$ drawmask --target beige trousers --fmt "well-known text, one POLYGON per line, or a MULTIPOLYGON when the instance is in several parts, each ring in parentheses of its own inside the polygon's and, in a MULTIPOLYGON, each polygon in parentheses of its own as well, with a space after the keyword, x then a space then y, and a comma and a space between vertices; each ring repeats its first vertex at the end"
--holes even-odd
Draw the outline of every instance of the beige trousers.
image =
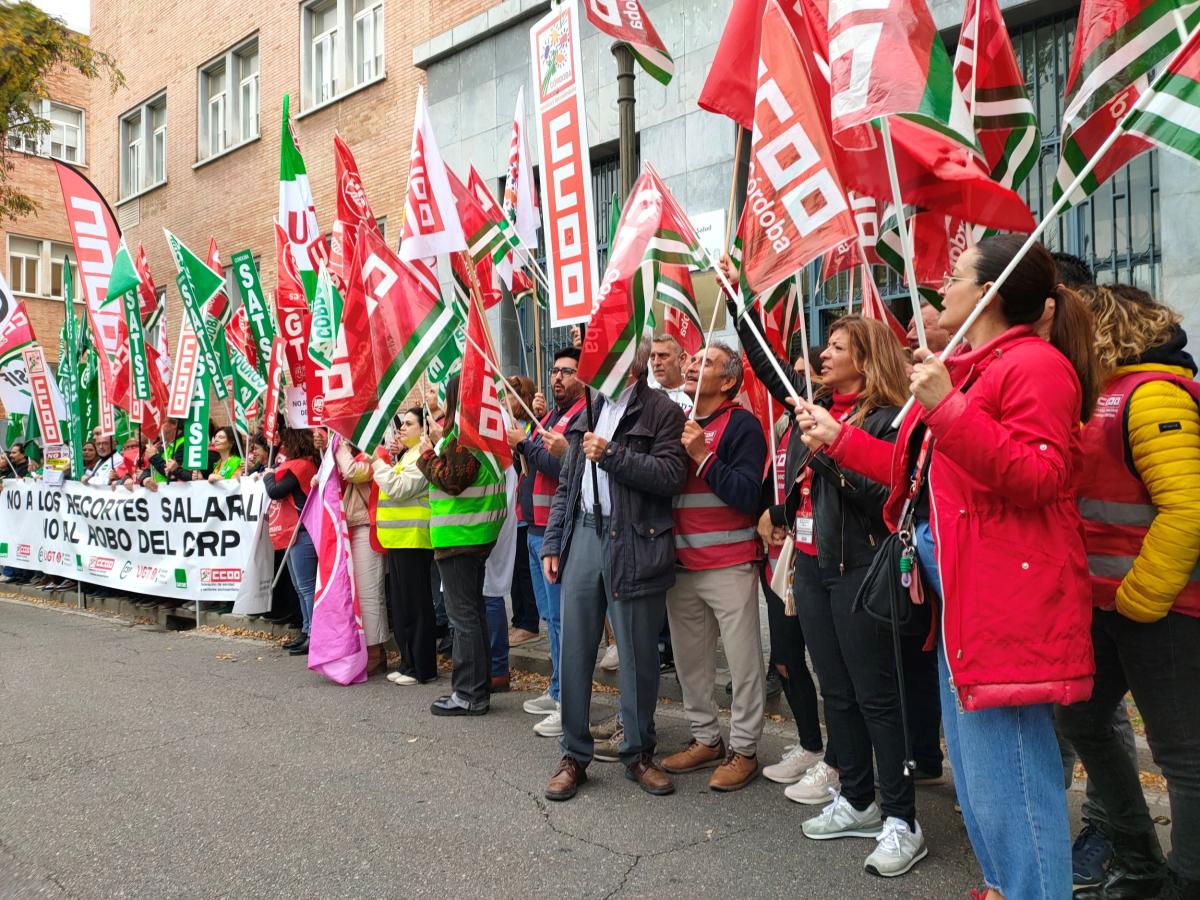
POLYGON ((675 665, 693 738, 712 746, 721 736, 714 691, 717 637, 721 636, 730 671, 733 690, 729 749, 753 757, 763 730, 765 688, 758 602, 758 574, 754 564, 747 563, 719 569, 692 571, 678 569, 675 586, 667 593, 667 607, 675 665))
POLYGON ((350 526, 351 551, 353 561, 355 585, 358 595, 367 645, 384 644, 389 638, 388 622, 385 606, 384 580, 385 574, 385 556, 372 549, 370 538, 370 525, 350 526))

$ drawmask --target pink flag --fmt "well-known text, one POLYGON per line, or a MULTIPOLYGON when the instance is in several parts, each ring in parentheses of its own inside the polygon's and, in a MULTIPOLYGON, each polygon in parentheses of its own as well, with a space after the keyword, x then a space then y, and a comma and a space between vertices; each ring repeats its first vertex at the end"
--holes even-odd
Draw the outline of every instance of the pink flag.
POLYGON ((366 641, 353 573, 349 532, 341 502, 342 480, 334 459, 340 437, 334 432, 318 473, 318 484, 302 512, 301 520, 313 541, 317 552, 318 564, 307 667, 342 685, 365 682, 367 657, 366 641))

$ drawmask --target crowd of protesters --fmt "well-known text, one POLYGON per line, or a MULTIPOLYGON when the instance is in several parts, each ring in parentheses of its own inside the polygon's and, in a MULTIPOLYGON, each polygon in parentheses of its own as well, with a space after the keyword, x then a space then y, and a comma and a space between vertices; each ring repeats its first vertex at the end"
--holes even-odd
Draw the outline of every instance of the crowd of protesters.
MULTIPOLYGON (((627 384, 615 400, 586 392, 573 346, 556 354, 544 398, 526 377, 508 383, 512 468, 500 473, 457 439, 458 381, 398 416, 387 447, 361 449, 343 441, 336 451, 371 673, 408 688, 438 681, 438 652, 451 656, 450 688, 431 703, 434 716, 483 716, 493 694, 509 690, 508 647, 547 633, 552 671, 546 692, 523 703, 539 736, 558 738, 561 754, 544 791, 550 801, 568 801, 586 784, 592 761, 620 761, 628 778, 651 795, 671 794, 677 780, 703 770, 715 792, 742 790, 762 773, 795 802, 820 808, 800 826, 807 839, 874 838, 863 868, 878 876, 903 876, 937 843, 918 822, 918 786, 945 781, 948 767, 989 898, 1200 897, 1200 566, 1200 393, 1179 316, 1136 287, 1096 284, 1081 261, 1034 246, 944 364, 937 356, 1017 252, 1022 239, 1000 234, 962 253, 942 284, 942 308, 919 309, 928 347, 903 350, 883 323, 849 314, 830 325, 827 346, 785 361, 765 349, 756 312, 730 308, 749 365, 785 411, 768 433, 742 405, 743 354, 717 341, 690 357, 666 334, 640 347, 627 384), (1166 783, 1171 804, 1172 850, 1164 859, 1142 791, 1125 697, 1131 691, 1166 783), (654 721, 661 673, 673 666, 680 684, 691 741, 660 758, 654 721), (780 690, 794 715, 796 740, 770 765, 759 759, 765 696, 780 690), (618 673, 619 713, 593 724, 590 699, 597 661, 618 673), (1083 829, 1072 843, 1065 799, 1077 756, 1089 775, 1083 829), (731 715, 726 737, 714 700, 718 638, 729 668, 731 715), (389 673, 384 651, 390 635, 400 651, 400 666, 389 673), (765 597, 770 640, 763 654, 759 595, 765 597), (902 576, 877 563, 896 549, 902 576), (881 614, 873 599, 881 588, 893 605, 881 614)), ((252 435, 241 459, 232 429, 214 429, 205 468, 185 469, 179 423, 170 422, 158 442, 116 450, 102 434, 84 446, 85 481, 154 488, 163 481, 260 477, 269 498, 277 568, 287 562, 267 618, 299 627, 288 652, 306 654, 314 600, 317 553, 299 518, 327 443, 324 432, 283 428, 277 449, 252 435)), ((15 445, 1 464, 6 478, 32 474, 25 446, 15 445)))

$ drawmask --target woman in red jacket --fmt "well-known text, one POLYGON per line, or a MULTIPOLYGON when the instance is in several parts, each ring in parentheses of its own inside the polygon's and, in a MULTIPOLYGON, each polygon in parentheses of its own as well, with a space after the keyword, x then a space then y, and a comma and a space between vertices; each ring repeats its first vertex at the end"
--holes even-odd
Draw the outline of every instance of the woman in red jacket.
MULTIPOLYGON (((884 517, 896 529, 910 500, 915 504, 915 548, 921 570, 940 598, 939 658, 944 728, 964 820, 992 900, 999 898, 1063 898, 1071 895, 1070 841, 1060 758, 1053 723, 1053 703, 1075 703, 1090 696, 1094 671, 1090 637, 1090 591, 1079 517, 1071 488, 1080 442, 1079 422, 1091 416, 1098 388, 1089 314, 1073 292, 1058 285, 1053 260, 1042 245, 1025 254, 995 299, 966 333, 970 348, 943 363, 921 350, 910 381, 917 403, 904 420, 894 446, 838 421, 821 408, 806 404, 797 421, 807 444, 822 445, 835 461, 891 486, 884 517), (1040 319, 1049 298, 1055 301, 1049 342, 1037 337, 1030 327, 1040 319)), ((940 326, 955 332, 1024 242, 1020 236, 999 234, 964 252, 943 282, 940 326)))

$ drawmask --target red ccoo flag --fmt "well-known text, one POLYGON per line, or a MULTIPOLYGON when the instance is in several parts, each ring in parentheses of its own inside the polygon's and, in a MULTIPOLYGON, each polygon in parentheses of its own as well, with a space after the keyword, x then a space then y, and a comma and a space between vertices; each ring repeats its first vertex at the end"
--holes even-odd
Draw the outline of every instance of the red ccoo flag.
POLYGON ((831 248, 858 236, 848 201, 833 165, 832 141, 813 91, 799 46, 777 1, 768 0, 763 16, 760 59, 746 205, 746 225, 742 261, 746 281, 756 293, 773 287, 831 248))

